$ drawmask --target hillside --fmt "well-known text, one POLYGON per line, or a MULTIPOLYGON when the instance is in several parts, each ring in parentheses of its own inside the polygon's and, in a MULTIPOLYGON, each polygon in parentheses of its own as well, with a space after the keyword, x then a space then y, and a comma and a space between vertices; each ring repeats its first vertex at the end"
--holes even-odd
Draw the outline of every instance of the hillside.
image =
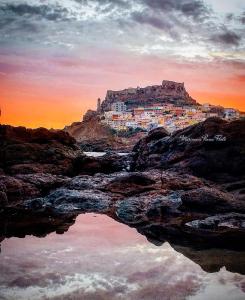
POLYGON ((121 151, 125 150, 127 151, 132 149, 135 144, 139 139, 145 135, 143 132, 131 134, 127 137, 121 137, 117 136, 115 132, 112 128, 105 124, 101 122, 101 118, 99 114, 94 111, 90 110, 85 114, 82 122, 75 122, 70 125, 65 127, 64 131, 68 132, 71 136, 75 138, 80 145, 83 151, 99 151, 116 150, 121 151))
POLYGON ((128 109, 131 109, 138 106, 146 106, 151 102, 155 104, 162 104, 171 103, 175 105, 196 105, 198 104, 188 93, 185 88, 184 83, 176 83, 178 82, 164 80, 161 85, 148 86, 144 88, 136 87, 138 88, 130 88, 119 91, 114 91, 108 90, 105 99, 101 105, 102 111, 107 111, 111 109, 111 105, 116 102, 123 102, 127 105, 128 109))

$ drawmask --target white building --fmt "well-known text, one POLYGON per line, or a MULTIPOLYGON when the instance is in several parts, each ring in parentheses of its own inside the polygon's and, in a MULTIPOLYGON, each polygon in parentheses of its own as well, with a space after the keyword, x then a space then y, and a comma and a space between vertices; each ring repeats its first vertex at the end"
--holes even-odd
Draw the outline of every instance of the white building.
POLYGON ((111 107, 112 111, 121 112, 123 112, 127 110, 127 107, 124 102, 116 102, 114 103, 113 103, 111 107))
POLYGON ((234 119, 239 117, 239 113, 236 109, 230 108, 225 108, 224 111, 224 115, 225 119, 234 119))

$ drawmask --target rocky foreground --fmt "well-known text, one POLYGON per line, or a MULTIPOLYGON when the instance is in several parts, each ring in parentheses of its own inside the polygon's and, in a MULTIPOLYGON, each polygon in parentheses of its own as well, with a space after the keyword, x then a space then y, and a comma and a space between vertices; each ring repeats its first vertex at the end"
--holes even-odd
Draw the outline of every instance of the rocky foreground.
POLYGON ((33 130, 0 125, 0 227, 2 239, 13 236, 24 236, 28 234, 43 236, 52 231, 63 233, 73 224, 76 217, 79 213, 92 212, 106 214, 118 221, 135 228, 151 242, 157 245, 167 241, 177 249, 183 249, 187 246, 192 248, 207 249, 211 247, 228 248, 238 250, 244 249, 245 225, 245 120, 229 122, 218 119, 208 119, 206 121, 177 132, 170 136, 164 129, 156 129, 137 143, 132 154, 126 158, 113 154, 108 154, 100 158, 85 157, 73 138, 63 131, 49 131, 45 129, 33 130))

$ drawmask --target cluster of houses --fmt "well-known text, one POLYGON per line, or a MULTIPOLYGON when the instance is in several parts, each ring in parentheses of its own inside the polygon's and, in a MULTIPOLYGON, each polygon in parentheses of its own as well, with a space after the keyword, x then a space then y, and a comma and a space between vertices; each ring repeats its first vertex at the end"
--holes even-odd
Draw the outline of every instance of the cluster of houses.
POLYGON ((154 128, 163 126, 170 132, 187 127, 188 126, 203 121, 209 117, 216 117, 216 116, 231 120, 239 118, 239 111, 232 108, 223 109, 220 111, 215 111, 214 106, 209 104, 188 106, 176 106, 172 104, 160 105, 150 105, 146 107, 138 107, 128 110, 126 104, 123 102, 117 102, 112 104, 110 111, 104 112, 104 122, 117 131, 140 128, 147 131, 154 129, 154 128))

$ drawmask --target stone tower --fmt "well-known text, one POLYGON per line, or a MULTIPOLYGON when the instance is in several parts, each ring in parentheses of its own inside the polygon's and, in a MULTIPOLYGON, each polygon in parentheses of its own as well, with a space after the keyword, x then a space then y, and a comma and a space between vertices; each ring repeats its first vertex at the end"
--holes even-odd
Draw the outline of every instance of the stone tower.
POLYGON ((97 103, 97 112, 100 113, 101 111, 101 100, 102 99, 98 98, 97 103))

